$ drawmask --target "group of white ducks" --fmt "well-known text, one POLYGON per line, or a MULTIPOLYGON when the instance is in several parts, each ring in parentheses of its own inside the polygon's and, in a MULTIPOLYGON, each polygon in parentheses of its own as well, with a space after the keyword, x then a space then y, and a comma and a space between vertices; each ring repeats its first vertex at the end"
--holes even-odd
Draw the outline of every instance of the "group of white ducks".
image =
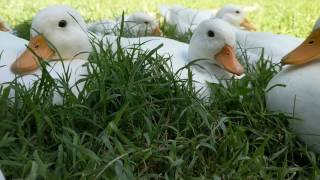
MULTIPOLYGON (((192 67, 194 87, 206 97, 211 96, 207 88, 207 82, 218 83, 233 76, 240 76, 245 72, 237 57, 245 56, 252 65, 260 59, 261 54, 264 50, 264 59, 270 59, 274 63, 281 63, 286 65, 269 83, 266 93, 267 106, 269 110, 285 112, 299 119, 291 122, 292 128, 303 141, 313 150, 320 153, 320 105, 320 87, 317 83, 320 78, 317 74, 320 69, 320 32, 320 19, 315 25, 309 37, 305 40, 287 35, 282 35, 264 32, 254 32, 255 28, 246 17, 244 10, 240 6, 228 5, 219 10, 216 14, 211 12, 191 9, 180 6, 162 6, 159 11, 166 18, 166 22, 176 27, 178 33, 193 32, 189 45, 172 39, 161 37, 162 33, 155 18, 145 13, 138 13, 124 17, 123 29, 136 38, 121 38, 121 47, 128 49, 137 44, 141 45, 142 50, 151 50, 163 44, 157 53, 163 56, 172 57, 168 64, 173 74, 191 62, 198 64, 192 67), (245 55, 242 50, 246 50, 245 55), (276 86, 281 84, 286 86, 276 86)), ((41 61, 47 61, 47 70, 54 79, 59 79, 64 72, 68 69, 70 73, 69 84, 76 96, 80 85, 76 82, 87 73, 87 67, 84 66, 92 49, 92 39, 100 39, 107 45, 116 41, 121 25, 121 18, 114 21, 104 20, 87 25, 82 16, 74 9, 68 6, 59 5, 48 7, 42 10, 33 18, 29 42, 10 33, 10 29, 4 22, 0 22, 0 84, 6 86, 15 80, 27 87, 31 87, 34 81, 38 79, 42 72, 40 67, 41 61)), ((184 69, 178 74, 181 79, 189 79, 188 70, 184 69)), ((55 103, 59 104, 63 99, 57 95, 53 98, 55 103)), ((13 91, 10 96, 15 96, 13 91)))

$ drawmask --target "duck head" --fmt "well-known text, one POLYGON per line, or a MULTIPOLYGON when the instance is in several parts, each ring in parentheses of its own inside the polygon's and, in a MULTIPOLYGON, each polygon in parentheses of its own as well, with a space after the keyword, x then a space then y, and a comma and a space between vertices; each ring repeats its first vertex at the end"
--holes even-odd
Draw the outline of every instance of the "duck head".
POLYGON ((245 30, 254 31, 256 30, 255 26, 246 18, 246 14, 244 10, 239 6, 233 5, 227 5, 223 7, 217 12, 216 17, 217 17, 226 21, 233 25, 233 26, 241 28, 244 28, 245 30))
POLYGON ((313 29, 309 36, 306 38, 304 42, 291 52, 283 58, 281 62, 285 65, 285 64, 298 65, 304 64, 315 60, 319 60, 320 58, 320 17, 315 24, 313 29))
POLYGON ((12 64, 11 68, 14 73, 24 74, 38 69, 39 65, 39 58, 47 61, 58 60, 68 60, 77 58, 82 59, 87 59, 91 50, 91 46, 87 32, 85 21, 81 15, 74 9, 68 6, 58 5, 60 6, 51 6, 41 10, 33 19, 30 34, 30 41, 27 48, 16 61, 12 64))
POLYGON ((162 35, 162 31, 160 29, 159 25, 157 21, 154 17, 147 13, 141 12, 137 12, 139 13, 135 13, 128 17, 125 21, 126 28, 135 35, 140 36, 147 35, 160 36, 162 35))
POLYGON ((233 74, 239 75, 243 74, 244 70, 242 66, 237 59, 235 55, 235 49, 234 49, 236 41, 234 29, 226 22, 222 20, 217 18, 216 18, 206 20, 199 24, 192 37, 190 41, 188 55, 189 60, 203 59, 212 64, 217 64, 223 68, 227 71, 233 74))

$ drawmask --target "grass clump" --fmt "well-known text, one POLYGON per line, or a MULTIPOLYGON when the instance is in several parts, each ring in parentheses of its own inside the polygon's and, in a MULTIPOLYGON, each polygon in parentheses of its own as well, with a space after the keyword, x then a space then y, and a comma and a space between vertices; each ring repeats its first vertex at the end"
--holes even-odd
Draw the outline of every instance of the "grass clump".
MULTIPOLYGON (((97 42, 96 48, 90 56, 88 66, 89 73, 78 82, 86 84, 77 99, 68 86, 58 86, 55 80, 50 77, 45 68, 41 77, 29 90, 15 82, 4 89, 0 99, 0 138, 0 165, 7 178, 84 179, 98 178, 103 179, 119 178, 128 179, 140 178, 145 179, 182 179, 198 177, 203 178, 253 178, 318 178, 317 156, 307 150, 289 130, 287 116, 267 112, 265 107, 264 90, 266 83, 276 72, 278 68, 263 60, 255 66, 248 66, 246 76, 240 80, 229 80, 226 86, 215 84, 210 85, 213 95, 209 102, 205 103, 193 89, 191 80, 181 80, 168 70, 167 63, 170 59, 159 56, 156 49, 145 52, 140 50, 139 45, 128 51, 119 47, 113 52, 111 46, 102 49, 102 42, 97 42), (51 100, 57 90, 62 94, 63 104, 55 105, 51 100), (15 99, 9 99, 9 89, 16 91, 15 99)), ((66 80, 60 79, 61 85, 66 80)))
MULTIPOLYGON (((67 72, 58 80, 53 79, 44 67, 42 75, 29 90, 15 80, 9 85, 0 85, 0 167, 8 179, 26 178, 31 179, 197 179, 319 179, 319 156, 307 150, 306 146, 299 142, 288 126, 290 117, 277 113, 267 112, 265 102, 265 90, 267 83, 281 68, 262 58, 255 66, 247 64, 245 77, 239 80, 231 79, 225 85, 209 84, 213 96, 205 103, 194 90, 191 80, 182 80, 168 70, 167 61, 172 61, 157 54, 157 49, 142 52, 139 45, 129 51, 119 48, 112 50, 111 45, 102 49, 102 42, 96 42, 96 49, 91 53, 87 67, 89 71, 78 83, 84 84, 84 88, 79 90, 79 96, 76 96, 67 84, 67 72), (52 101, 57 92, 62 98, 62 104, 58 105, 52 101), (11 92, 15 90, 15 97, 11 98, 11 92)), ((279 26, 277 19, 282 19, 285 24, 291 23, 289 15, 285 17, 275 13, 283 6, 274 6, 275 1, 256 2, 269 7, 252 16, 254 21, 258 19, 258 26, 264 30, 271 26, 274 31, 302 35, 308 33, 296 27, 313 22, 301 21, 314 15, 313 13, 303 16, 291 26, 279 26), (262 20, 268 14, 275 14, 262 20)), ((174 28, 163 22, 161 26, 165 36, 185 42, 189 41, 191 34, 179 35, 174 28)), ((19 35, 28 38, 30 22, 20 23, 17 15, 8 19, 14 24, 21 24, 16 28, 19 35)), ((95 11, 95 19, 102 16, 102 11, 97 11, 93 8, 85 9, 82 2, 69 2, 89 14, 95 11)), ((52 1, 48 0, 35 5, 36 8, 27 12, 27 19, 39 7, 52 1)), ((290 2, 290 6, 302 7, 301 3, 290 2)), ((245 0, 233 1, 247 4, 245 0)), ((286 8, 290 15, 294 12, 286 8)), ((317 6, 309 6, 315 10, 317 6)), ((200 7, 199 3, 193 6, 200 7)), ((191 5, 184 1, 185 5, 191 5)))

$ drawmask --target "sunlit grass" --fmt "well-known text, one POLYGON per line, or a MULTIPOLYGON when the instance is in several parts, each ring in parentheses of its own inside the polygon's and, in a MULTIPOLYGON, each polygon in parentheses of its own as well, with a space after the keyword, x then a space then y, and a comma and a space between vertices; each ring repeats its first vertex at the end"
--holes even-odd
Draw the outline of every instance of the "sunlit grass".
POLYGON ((128 13, 139 11, 144 11, 156 14, 158 13, 158 5, 165 4, 181 4, 187 7, 209 9, 215 9, 220 7, 225 4, 229 3, 247 5, 258 5, 259 8, 257 12, 253 12, 249 14, 249 18, 254 22, 260 31, 269 31, 277 33, 282 33, 296 35, 304 38, 309 32, 319 14, 320 10, 319 1, 283 0, 282 1, 276 0, 255 0, 257 1, 249 0, 205 0, 197 1, 181 0, 177 1, 169 0, 155 0, 151 1, 145 0, 116 0, 118 1, 112 0, 107 1, 101 0, 49 0, 37 1, 33 0, 29 1, 21 0, 2 0, 0 3, 0 17, 12 24, 13 26, 17 26, 27 20, 30 20, 40 9, 53 4, 68 4, 74 7, 89 21, 93 21, 98 19, 109 18, 120 16, 123 10, 128 13))

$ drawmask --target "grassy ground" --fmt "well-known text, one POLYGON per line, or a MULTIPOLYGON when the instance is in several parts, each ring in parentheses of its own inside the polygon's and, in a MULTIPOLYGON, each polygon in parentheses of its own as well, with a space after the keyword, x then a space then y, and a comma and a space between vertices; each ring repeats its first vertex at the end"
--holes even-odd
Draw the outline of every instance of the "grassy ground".
MULTIPOLYGON (((296 139, 288 127, 289 116, 267 112, 264 99, 264 90, 268 81, 276 72, 277 67, 270 66, 266 60, 261 60, 255 68, 247 65, 245 78, 238 80, 231 80, 227 88, 214 84, 210 85, 214 96, 209 103, 204 103, 193 90, 189 82, 182 81, 167 71, 163 64, 168 60, 161 57, 151 58, 153 52, 147 53, 140 52, 136 61, 132 62, 132 56, 119 49, 116 56, 108 49, 99 54, 94 51, 89 60, 96 68, 86 78, 86 86, 78 99, 65 87, 66 91, 63 95, 65 102, 62 106, 53 105, 50 98, 57 87, 50 77, 44 75, 35 85, 33 89, 28 91, 15 84, 4 90, 0 100, 0 167, 9 178, 50 179, 131 179, 135 178, 148 179, 191 179, 197 177, 201 179, 294 179, 319 178, 319 157, 310 151, 296 139), (16 92, 16 101, 8 100, 8 88, 14 88, 16 92)), ((251 19, 256 23, 259 29, 305 36, 310 30, 320 11, 316 1, 259 1, 254 1, 262 7, 261 11, 250 14, 251 19)), ((174 1, 106 1, 92 0, 72 1, 65 1, 79 9, 88 20, 92 20, 120 14, 122 9, 130 11, 143 10, 156 12, 155 5, 174 1)), ((22 1, 1 0, 0 5, 0 16, 17 26, 30 19, 38 9, 59 1, 48 0, 40 1, 22 1)), ((219 0, 216 4, 210 4, 211 0, 180 2, 191 7, 214 8, 228 1, 219 0)), ((249 0, 240 0, 233 3, 250 4, 249 0)), ((174 37, 176 34, 166 34, 174 37)))

